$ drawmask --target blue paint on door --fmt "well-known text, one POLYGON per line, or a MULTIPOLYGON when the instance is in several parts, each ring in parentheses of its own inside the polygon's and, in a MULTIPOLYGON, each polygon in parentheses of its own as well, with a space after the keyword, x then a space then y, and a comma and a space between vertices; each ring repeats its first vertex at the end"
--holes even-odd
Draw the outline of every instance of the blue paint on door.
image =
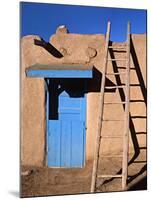
POLYGON ((69 79, 71 80, 63 79, 53 79, 47 81, 48 88, 47 93, 47 163, 49 167, 83 167, 85 163, 85 138, 86 130, 85 132, 86 114, 86 104, 85 85, 85 81, 81 79, 69 79))

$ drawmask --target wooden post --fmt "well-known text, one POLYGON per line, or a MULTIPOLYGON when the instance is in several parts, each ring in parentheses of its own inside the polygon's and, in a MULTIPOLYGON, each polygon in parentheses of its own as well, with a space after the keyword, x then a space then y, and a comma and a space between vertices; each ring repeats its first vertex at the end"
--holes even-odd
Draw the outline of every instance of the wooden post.
POLYGON ((128 167, 128 163, 129 145, 129 121, 130 103, 130 22, 128 22, 127 33, 127 53, 126 58, 127 56, 126 65, 126 92, 125 99, 126 97, 125 112, 125 123, 124 128, 123 145, 123 155, 122 172, 122 189, 125 190, 126 190, 127 186, 128 167))
POLYGON ((96 140, 94 156, 93 167, 92 175, 91 188, 91 193, 94 193, 96 185, 97 172, 98 168, 99 155, 100 143, 100 139, 102 127, 102 122, 103 110, 104 94, 105 86, 105 82, 107 67, 108 49, 110 34, 110 22, 108 22, 107 28, 106 39, 105 50, 104 65, 102 73, 101 90, 99 104, 99 110, 98 125, 97 127, 96 140))

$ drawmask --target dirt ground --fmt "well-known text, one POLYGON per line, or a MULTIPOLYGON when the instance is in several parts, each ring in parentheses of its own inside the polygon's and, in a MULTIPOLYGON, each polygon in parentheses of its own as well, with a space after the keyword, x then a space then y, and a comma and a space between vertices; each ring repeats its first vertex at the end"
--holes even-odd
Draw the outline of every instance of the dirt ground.
MULTIPOLYGON (((21 197, 39 196, 56 195, 71 194, 90 193, 91 180, 92 168, 92 161, 88 161, 84 168, 69 168, 71 169, 63 168, 55 168, 27 166, 22 166, 21 169, 22 174, 21 179, 21 197)), ((146 155, 142 154, 142 155, 136 158, 133 162, 129 164, 128 171, 128 190, 143 190, 147 189, 147 172, 146 155)), ((99 166, 101 166, 99 169, 98 174, 114 174, 121 173, 120 168, 121 170, 121 159, 117 158, 102 158, 99 166)), ((121 191, 121 178, 107 179, 98 179, 97 184, 97 188, 96 192, 102 192, 121 191)), ((132 155, 130 159, 131 161, 133 156, 132 155)))

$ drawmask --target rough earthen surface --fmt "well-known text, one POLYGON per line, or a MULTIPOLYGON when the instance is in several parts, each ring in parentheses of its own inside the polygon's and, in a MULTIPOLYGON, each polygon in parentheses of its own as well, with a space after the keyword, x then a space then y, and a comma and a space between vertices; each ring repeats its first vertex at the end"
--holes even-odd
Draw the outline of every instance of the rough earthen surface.
MULTIPOLYGON (((64 169, 59 169, 37 168, 42 166, 45 167, 45 91, 43 79, 33 78, 27 78, 24 70, 35 63, 52 64, 89 64, 94 66, 94 78, 88 82, 87 105, 87 122, 86 145, 86 163, 92 163, 95 141, 95 136, 97 127, 100 85, 101 77, 101 72, 104 60, 104 49, 105 39, 104 35, 90 35, 68 34, 64 32, 51 36, 50 42, 63 56, 59 57, 55 50, 52 54, 48 49, 41 46, 35 45, 35 39, 41 41, 40 37, 31 35, 23 37, 21 43, 21 164, 28 167, 33 166, 41 171, 34 173, 29 177, 24 177, 22 180, 23 191, 22 189, 23 196, 55 194, 89 192, 90 190, 90 180, 92 168, 92 164, 86 164, 85 169, 76 169, 72 170, 64 169), (72 181, 71 177, 76 176, 83 178, 72 181), (55 179, 57 173, 60 178, 55 179), (60 182, 64 179, 64 183, 60 182), (71 189, 69 185, 73 187, 71 189)), ((129 145, 130 153, 130 164, 129 169, 135 177, 135 169, 139 175, 145 169, 146 163, 146 90, 146 35, 131 35, 131 48, 130 93, 130 141, 129 145)), ((121 139, 107 139, 102 141, 100 150, 102 154, 122 154, 121 139)), ((102 135, 123 135, 123 122, 104 122, 102 135)), ((120 105, 106 105, 104 109, 104 118, 121 119, 124 115, 124 109, 122 104, 120 105)), ((124 89, 117 90, 105 90, 105 102, 124 101, 124 89)), ((124 72, 124 62, 118 61, 116 62, 109 62, 108 68, 108 72, 124 72)), ((118 76, 107 75, 106 84, 111 85, 123 84, 125 80, 124 75, 118 76)), ((125 52, 111 51, 109 55, 112 58, 125 58, 125 52)), ((105 161, 102 162, 104 169, 109 165, 113 163, 113 171, 117 172, 120 167, 112 160, 111 162, 105 161)), ((99 191, 112 191, 112 185, 110 189, 99 189, 99 191)), ((124 45, 126 43, 113 43, 114 46, 124 45)), ((114 185, 115 189, 118 190, 118 186, 114 185)))
MULTIPOLYGON (((89 161, 84 168, 78 169, 74 168, 70 169, 65 169, 41 167, 25 166, 21 170, 29 170, 33 172, 26 176, 22 176, 21 187, 22 185, 21 194, 22 197, 39 196, 56 195, 71 194, 90 193, 91 181, 92 167, 92 163, 93 162, 89 161)), ((136 165, 133 164, 129 165, 129 172, 128 185, 127 190, 143 190, 147 189, 146 166, 143 162, 136 165)), ((97 181, 97 188, 96 192, 122 191, 121 186, 121 179, 117 178, 113 179, 110 178, 106 179, 101 179, 97 181)), ((111 158, 105 159, 100 159, 103 164, 99 169, 99 173, 106 174, 110 174, 110 173, 114 174, 121 171, 121 160, 117 158, 111 158)))

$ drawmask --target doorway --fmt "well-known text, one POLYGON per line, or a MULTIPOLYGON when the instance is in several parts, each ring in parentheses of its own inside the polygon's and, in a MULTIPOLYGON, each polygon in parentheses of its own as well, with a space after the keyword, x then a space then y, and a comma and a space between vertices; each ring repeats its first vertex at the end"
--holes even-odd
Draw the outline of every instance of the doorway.
POLYGON ((46 79, 47 91, 47 104, 46 108, 47 112, 47 138, 46 142, 47 146, 47 166, 50 167, 79 168, 83 167, 85 163, 85 151, 86 129, 86 93, 85 95, 86 87, 86 79, 73 79, 67 78, 69 79, 46 79))

